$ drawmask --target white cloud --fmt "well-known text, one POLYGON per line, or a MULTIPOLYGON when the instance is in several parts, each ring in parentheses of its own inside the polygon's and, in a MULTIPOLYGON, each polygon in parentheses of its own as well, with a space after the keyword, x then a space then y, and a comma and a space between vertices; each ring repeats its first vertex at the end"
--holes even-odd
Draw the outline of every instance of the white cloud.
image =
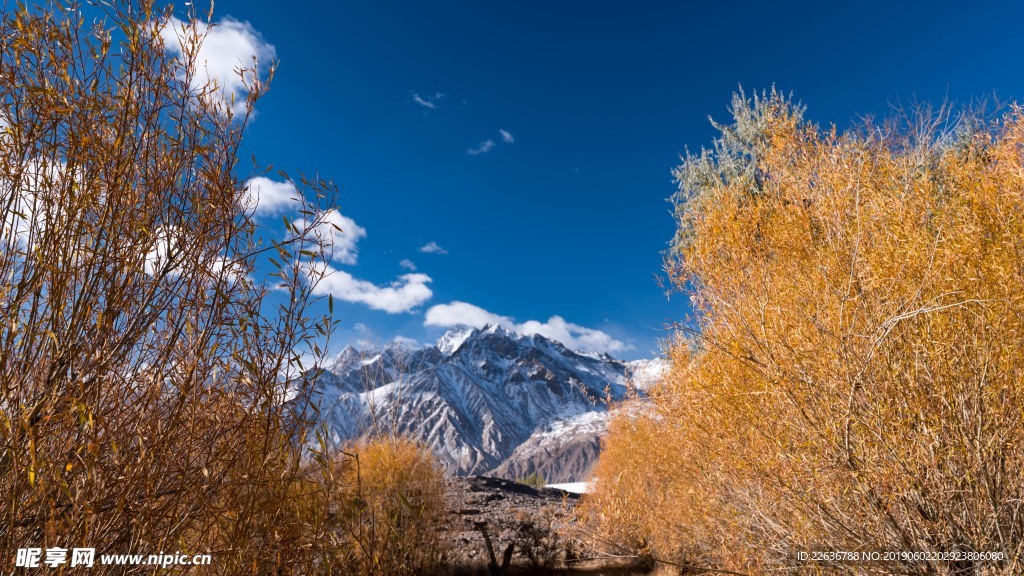
POLYGON ((399 266, 405 269, 413 272, 417 270, 415 263, 408 259, 404 259, 399 262, 399 266))
MULTIPOLYGON (((404 274, 387 286, 378 286, 370 282, 356 278, 346 272, 328 266, 324 270, 325 274, 316 284, 313 291, 318 295, 331 295, 335 298, 348 302, 364 304, 375 310, 381 310, 391 314, 407 312, 429 300, 434 295, 427 285, 432 279, 424 274, 404 274)), ((313 271, 307 271, 308 276, 313 271)))
MULTIPOLYGON (((433 295, 427 284, 433 280, 425 274, 412 273, 401 275, 387 285, 380 286, 333 267, 329 263, 308 261, 303 263, 304 273, 307 279, 314 284, 313 293, 319 295, 331 295, 341 301, 364 304, 371 308, 393 314, 409 311, 429 300, 433 295)), ((315 221, 321 222, 309 232, 328 243, 331 248, 331 261, 351 265, 357 262, 357 242, 366 236, 366 231, 352 219, 333 209, 317 214, 312 220, 299 219, 293 224, 302 233, 315 221), (337 231, 335 225, 342 230, 337 231)))
POLYGON ((478 155, 485 154, 494 148, 496 144, 491 138, 478 144, 477 147, 468 149, 467 154, 475 156, 478 155))
MULTIPOLYGON (((154 276, 171 267, 179 249, 177 228, 160 226, 156 229, 153 235, 153 242, 143 261, 143 269, 146 275, 154 276)), ((180 261, 178 265, 168 271, 169 274, 177 275, 180 271, 180 261)))
MULTIPOLYGON (((258 83, 259 79, 250 69, 244 79, 237 70, 254 68, 257 64, 262 71, 277 57, 274 46, 265 41, 262 36, 250 23, 227 17, 212 25, 196 21, 196 30, 203 40, 197 55, 197 72, 192 88, 198 88, 209 80, 215 82, 220 91, 219 98, 237 114, 245 114, 246 86, 258 83)), ((174 55, 183 55, 182 38, 186 38, 187 23, 173 16, 166 26, 159 31, 167 51, 174 55)))
POLYGON ((185 233, 181 228, 174 226, 160 226, 155 229, 143 260, 143 272, 151 277, 165 274, 169 277, 176 278, 185 273, 205 275, 212 282, 222 281, 229 285, 250 280, 246 274, 241 262, 230 260, 222 255, 209 258, 195 258, 193 254, 185 254, 187 250, 195 250, 195 245, 189 243, 185 233))
MULTIPOLYGON (((314 226, 311 231, 313 235, 326 241, 331 251, 331 260, 344 264, 353 265, 357 263, 358 250, 357 245, 360 239, 366 237, 366 230, 349 217, 342 215, 337 209, 332 209, 325 213, 320 213, 313 219, 320 221, 319 225, 314 226)), ((308 225, 306 219, 300 218, 293 223, 301 231, 306 231, 308 225)))
MULTIPOLYGON (((10 238, 14 240, 13 246, 25 248, 49 231, 59 233, 70 216, 66 208, 66 197, 72 185, 85 186, 82 167, 70 175, 64 162, 39 158, 26 161, 22 166, 17 188, 11 180, 0 179, 0 196, 4 203, 9 203, 0 223, 0 230, 4 239, 10 238)), ((100 202, 104 199, 101 193, 100 202)))
POLYGON ((41 233, 44 228, 45 223, 41 215, 45 197, 45 190, 36 185, 36 180, 44 180, 52 169, 37 166, 30 162, 21 181, 21 185, 16 191, 12 181, 0 180, 0 195, 5 201, 11 203, 10 207, 4 212, 2 224, 2 234, 4 239, 13 238, 17 246, 22 247, 26 246, 31 235, 37 230, 41 233))
POLYGON ((586 352, 593 352, 616 353, 634 348, 632 346, 615 339, 603 331, 586 327, 565 321, 561 316, 555 315, 543 323, 533 320, 528 321, 516 326, 516 331, 526 334, 539 334, 553 340, 561 342, 569 348, 586 352))
POLYGON ((256 215, 267 215, 279 213, 287 208, 296 206, 296 199, 300 197, 299 192, 291 182, 278 182, 263 176, 258 176, 251 179, 246 183, 245 194, 243 198, 243 207, 253 210, 256 215))
POLYGON ((245 275, 241 263, 237 262, 231 261, 223 257, 217 257, 211 262, 209 272, 212 278, 217 279, 222 279, 231 285, 241 281, 246 282, 251 282, 251 279, 245 275))
POLYGON ((461 301, 454 301, 448 304, 440 304, 431 307, 426 311, 424 325, 429 326, 448 327, 460 324, 480 328, 486 325, 498 325, 511 329, 514 325, 513 319, 495 314, 477 306, 461 301))
POLYGON ((438 101, 444 97, 444 93, 437 92, 432 96, 422 96, 414 91, 412 94, 413 101, 422 106, 432 109, 436 109, 438 101))
POLYGON ((419 251, 423 253, 438 254, 443 255, 448 254, 448 251, 439 245, 434 241, 432 241, 427 244, 419 248, 419 251))
MULTIPOLYGON (((474 156, 488 153, 495 148, 497 144, 494 139, 488 139, 481 142, 475 147, 467 150, 467 154, 474 156)), ((511 144, 515 142, 515 136, 510 132, 500 128, 498 131, 502 142, 506 144, 511 144)))
POLYGON ((391 342, 400 346, 404 348, 418 348, 422 345, 415 339, 411 338, 400 335, 396 335, 391 342))
POLYGON ((517 324, 513 318, 496 314, 466 302, 456 301, 450 303, 432 306, 426 312, 424 326, 448 327, 460 324, 481 328, 487 325, 495 325, 527 335, 537 334, 562 343, 568 348, 585 352, 606 353, 616 353, 632 349, 633 346, 615 339, 605 332, 568 322, 558 315, 552 316, 545 322, 531 320, 517 324))

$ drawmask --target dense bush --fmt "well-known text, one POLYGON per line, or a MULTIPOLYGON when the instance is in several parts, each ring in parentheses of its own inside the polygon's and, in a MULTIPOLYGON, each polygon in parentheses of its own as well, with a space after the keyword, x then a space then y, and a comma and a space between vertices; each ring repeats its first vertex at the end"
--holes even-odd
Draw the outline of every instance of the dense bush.
MULTIPOLYGON (((409 573, 438 550, 427 529, 439 515, 438 472, 417 447, 399 442, 359 447, 360 466, 318 464, 306 456, 310 427, 301 396, 284 403, 287 385, 303 371, 296 357, 307 350, 319 358, 333 326, 330 316, 310 315, 317 275, 311 263, 329 258, 329 241, 294 227, 285 240, 263 243, 237 159, 246 123, 269 81, 259 63, 242 63, 238 74, 248 97, 235 103, 204 75, 197 55, 209 27, 194 18, 179 31, 182 47, 176 59, 167 54, 160 35, 172 15, 146 1, 120 0, 90 7, 55 2, 36 7, 12 4, 0 8, 0 479, 0 572, 12 572, 16 548, 95 547, 97 563, 89 574, 153 573, 153 566, 101 566, 102 554, 212 554, 206 574, 313 574, 333 560, 340 532, 359 545, 362 573, 409 573), (316 505, 327 494, 346 494, 335 513, 316 505), (254 278, 259 258, 273 266, 266 282, 254 278)), ((316 230, 337 196, 331 183, 301 179, 294 211, 306 220, 305 230, 316 230)), ((65 563, 50 572, 83 570, 65 563)))
POLYGON ((317 553, 321 560, 320 573, 364 575, 409 575, 437 573, 446 554, 440 529, 447 511, 445 502, 443 475, 435 458, 420 444, 397 437, 382 436, 347 447, 346 451, 330 458, 318 457, 310 489, 304 492, 305 503, 312 515, 326 514, 324 548, 317 553))
POLYGON ((676 172, 678 232, 667 267, 674 284, 690 294, 696 315, 669 348, 672 369, 646 406, 615 423, 596 473, 599 481, 586 513, 591 525, 618 543, 673 562, 746 572, 873 572, 919 574, 1017 574, 1024 570, 1024 360, 1024 110, 1014 107, 992 119, 923 110, 888 123, 842 133, 833 128, 823 130, 804 119, 802 109, 774 91, 761 97, 733 99, 734 124, 718 126, 722 134, 710 151, 688 156, 676 172), (996 552, 1005 556, 997 561, 892 560, 872 562, 800 562, 800 551, 996 552))
MULTIPOLYGON (((287 493, 301 463, 301 444, 308 424, 291 418, 282 401, 283 382, 296 374, 292 356, 315 338, 327 338, 332 322, 308 314, 315 279, 303 270, 301 262, 324 257, 327 246, 304 233, 273 247, 279 262, 270 287, 251 278, 261 250, 258 231, 238 167, 238 150, 246 121, 268 83, 256 61, 238 71, 248 97, 234 104, 202 74, 197 56, 206 28, 195 21, 181 31, 183 49, 176 59, 167 54, 159 33, 172 16, 149 3, 127 0, 91 7, 55 2, 36 7, 11 4, 0 10, 0 348, 0 563, 14 564, 16 548, 95 547, 97 564, 102 554, 211 553, 210 573, 289 570, 310 564, 296 544, 306 535, 307 523, 294 515, 287 493)), ((328 182, 311 182, 305 187, 318 201, 295 204, 312 215, 326 209, 335 194, 328 182)), ((152 572, 152 567, 95 566, 92 573, 152 572)))

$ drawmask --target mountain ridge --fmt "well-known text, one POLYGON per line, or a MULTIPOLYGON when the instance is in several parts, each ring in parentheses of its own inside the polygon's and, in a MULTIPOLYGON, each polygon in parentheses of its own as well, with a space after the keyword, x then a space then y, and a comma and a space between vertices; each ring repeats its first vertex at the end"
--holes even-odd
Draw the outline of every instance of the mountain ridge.
POLYGON ((448 330, 435 344, 414 348, 400 342, 360 350, 348 345, 313 379, 309 379, 308 397, 327 431, 330 443, 338 447, 352 440, 383 433, 403 435, 422 442, 435 454, 447 472, 457 475, 488 474, 514 479, 537 472, 550 482, 585 480, 600 450, 599 439, 608 425, 610 407, 630 396, 633 367, 649 371, 649 361, 624 362, 605 355, 577 352, 539 334, 525 335, 494 325, 480 329, 459 325, 448 330))

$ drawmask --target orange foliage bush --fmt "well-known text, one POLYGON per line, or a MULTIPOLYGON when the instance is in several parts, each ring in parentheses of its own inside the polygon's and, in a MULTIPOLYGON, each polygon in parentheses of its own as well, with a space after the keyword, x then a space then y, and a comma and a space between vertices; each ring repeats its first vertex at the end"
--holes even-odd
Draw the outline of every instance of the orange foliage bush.
MULTIPOLYGON (((237 158, 246 122, 270 82, 256 61, 239 65, 246 100, 233 105, 210 79, 203 79, 199 48, 210 29, 193 14, 180 32, 181 52, 172 58, 159 35, 172 17, 171 8, 158 9, 148 0, 116 0, 85 8, 73 1, 0 6, 0 300, 0 573, 14 572, 17 548, 95 548, 94 574, 152 574, 154 566, 102 564, 106 554, 210 554, 209 574, 311 573, 306 544, 324 528, 300 512, 289 495, 299 477, 308 426, 283 399, 285 383, 300 375, 294 359, 307 348, 319 359, 334 325, 329 315, 313 315, 317 274, 308 272, 312 262, 327 261, 329 245, 308 231, 264 246, 237 158), (252 278, 258 263, 271 249, 276 260, 265 283, 252 278)), ((295 184, 316 201, 296 201, 295 210, 311 217, 307 231, 321 225, 337 194, 330 182, 302 180, 295 184)), ((55 574, 81 572, 65 562, 50 571, 55 574)))
POLYGON ((318 571, 325 574, 406 575, 438 573, 446 551, 442 543, 440 528, 447 511, 444 496, 443 473, 435 458, 421 444, 395 436, 382 436, 351 446, 338 457, 317 466, 318 474, 313 482, 316 490, 304 493, 312 517, 319 511, 327 514, 328 545, 318 552, 322 562, 318 571))
POLYGON ((689 158, 676 170, 678 231, 668 268, 673 284, 690 293, 697 319, 668 347, 672 369, 640 417, 625 416, 612 428, 586 513, 590 525, 625 544, 670 561, 741 572, 956 574, 1020 574, 1024 567, 1024 327, 1024 112, 1015 106, 992 121, 970 113, 954 120, 945 109, 847 133, 821 129, 805 120, 801 108, 774 91, 761 97, 733 99, 734 124, 723 126, 713 149, 689 158), (958 558, 882 558, 875 561, 800 561, 799 552, 827 551, 960 553, 958 558), (971 554, 988 552, 1002 559, 978 559, 971 554))

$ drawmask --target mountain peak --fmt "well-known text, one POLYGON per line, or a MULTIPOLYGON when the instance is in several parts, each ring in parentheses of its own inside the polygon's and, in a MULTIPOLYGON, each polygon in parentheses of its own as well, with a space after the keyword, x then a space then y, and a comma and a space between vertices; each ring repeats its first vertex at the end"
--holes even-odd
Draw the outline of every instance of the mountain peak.
POLYGON ((465 325, 459 324, 449 329, 437 342, 436 346, 440 352, 446 356, 451 356, 461 347, 463 343, 477 332, 475 328, 465 325))
POLYGON ((349 343, 335 356, 326 363, 326 367, 333 372, 340 371, 346 367, 351 365, 359 360, 364 354, 349 343))
POLYGON ((504 329, 498 324, 486 324, 482 330, 482 334, 490 334, 505 333, 504 329))

